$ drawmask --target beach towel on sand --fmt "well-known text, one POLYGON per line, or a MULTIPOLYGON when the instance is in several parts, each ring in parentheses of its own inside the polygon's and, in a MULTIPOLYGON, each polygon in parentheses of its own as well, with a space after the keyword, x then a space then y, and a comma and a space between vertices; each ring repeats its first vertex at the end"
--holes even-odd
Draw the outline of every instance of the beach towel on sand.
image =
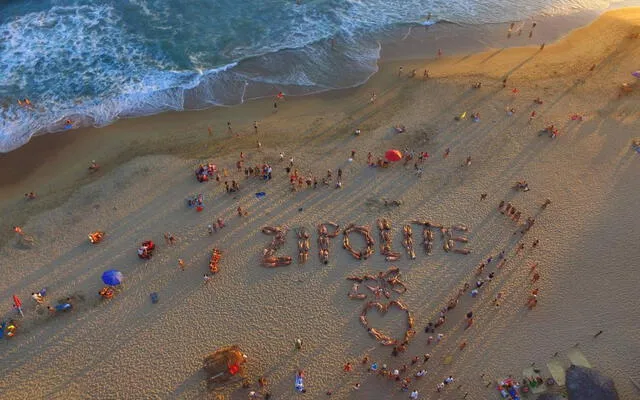
POLYGON ((592 366, 581 351, 575 348, 574 348, 567 350, 567 355, 569 359, 573 365, 579 366, 587 368, 592 368, 592 366))
POLYGON ((296 373, 295 383, 295 387, 296 391, 301 392, 305 391, 304 390, 304 378, 297 374, 296 373))
POLYGON ((553 360, 549 362, 548 361, 547 366, 553 378, 558 386, 565 386, 566 380, 565 369, 561 363, 557 360, 553 360))

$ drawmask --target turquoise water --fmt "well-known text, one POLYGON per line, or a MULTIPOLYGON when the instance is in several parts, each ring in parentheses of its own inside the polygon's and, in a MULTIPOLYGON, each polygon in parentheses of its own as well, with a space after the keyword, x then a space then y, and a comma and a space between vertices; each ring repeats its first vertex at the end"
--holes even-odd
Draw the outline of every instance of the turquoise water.
POLYGON ((0 4, 0 152, 6 152, 25 144, 32 135, 92 125, 103 126, 119 118, 147 115, 169 110, 197 109, 218 105, 234 105, 253 98, 283 91, 288 94, 304 94, 361 84, 376 71, 380 48, 379 41, 386 33, 400 26, 427 23, 427 14, 432 13, 430 23, 441 21, 476 24, 523 20, 535 15, 569 13, 577 10, 605 8, 610 4, 604 0, 448 0, 304 0, 298 5, 295 0, 131 0, 98 2, 85 0, 7 0, 0 4), (30 98, 32 107, 19 106, 16 100, 30 98))

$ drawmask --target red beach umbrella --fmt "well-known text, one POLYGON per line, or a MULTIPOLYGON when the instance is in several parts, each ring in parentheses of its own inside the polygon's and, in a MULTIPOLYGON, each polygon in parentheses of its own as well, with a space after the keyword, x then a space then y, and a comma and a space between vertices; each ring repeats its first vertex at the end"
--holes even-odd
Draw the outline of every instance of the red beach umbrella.
POLYGON ((388 150, 385 154, 385 158, 389 161, 393 162, 401 160, 403 158, 402 154, 399 150, 391 149, 392 150, 388 150))

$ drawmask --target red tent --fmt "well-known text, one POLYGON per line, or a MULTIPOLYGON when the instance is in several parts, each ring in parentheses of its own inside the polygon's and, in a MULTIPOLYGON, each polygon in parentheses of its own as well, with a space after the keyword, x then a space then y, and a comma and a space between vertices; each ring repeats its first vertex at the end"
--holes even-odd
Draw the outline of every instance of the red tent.
POLYGON ((392 150, 388 150, 385 154, 385 158, 389 161, 391 161, 393 162, 401 160, 403 158, 402 153, 398 150, 390 149, 392 150))

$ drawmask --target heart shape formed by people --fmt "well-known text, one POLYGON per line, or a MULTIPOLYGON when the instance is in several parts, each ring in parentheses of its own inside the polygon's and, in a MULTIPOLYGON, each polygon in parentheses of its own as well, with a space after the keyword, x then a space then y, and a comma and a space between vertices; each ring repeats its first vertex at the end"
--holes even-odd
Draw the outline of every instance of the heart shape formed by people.
POLYGON ((399 344, 406 345, 415 334, 413 317, 410 312, 407 305, 400 301, 396 300, 393 300, 385 304, 378 302, 368 302, 365 306, 361 314, 360 319, 361 323, 366 327, 368 332, 378 341, 383 345, 388 346, 393 346, 399 344), (370 327, 367 318, 367 314, 370 310, 375 309, 383 316, 391 307, 395 307, 405 312, 407 317, 407 326, 402 341, 400 342, 374 328, 370 327))

